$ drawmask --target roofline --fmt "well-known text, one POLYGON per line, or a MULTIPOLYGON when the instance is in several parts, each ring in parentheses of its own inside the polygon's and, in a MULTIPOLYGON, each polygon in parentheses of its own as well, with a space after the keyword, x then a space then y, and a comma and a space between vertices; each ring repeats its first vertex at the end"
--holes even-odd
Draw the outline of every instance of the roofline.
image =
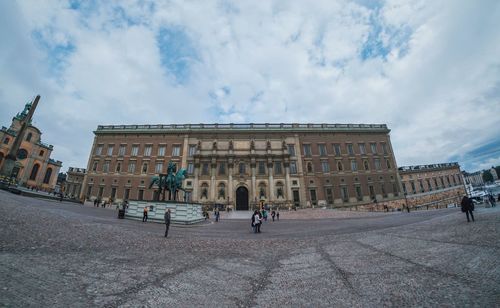
POLYGON ((95 135, 114 133, 156 133, 160 134, 169 133, 189 133, 196 132, 200 133, 213 132, 229 132, 233 133, 244 132, 282 132, 286 131, 293 132, 378 132, 389 133, 391 129, 388 129, 386 124, 329 124, 323 123, 319 124, 305 123, 245 123, 239 124, 231 123, 223 124, 215 123, 213 124, 184 124, 128 125, 99 125, 94 132, 95 135))

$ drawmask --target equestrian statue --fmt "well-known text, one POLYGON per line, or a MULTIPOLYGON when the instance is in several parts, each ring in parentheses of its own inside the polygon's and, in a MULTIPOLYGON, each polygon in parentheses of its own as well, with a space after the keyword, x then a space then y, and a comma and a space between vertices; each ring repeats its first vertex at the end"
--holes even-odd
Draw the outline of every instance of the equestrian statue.
POLYGON ((185 179, 187 172, 185 168, 181 168, 177 173, 177 167, 175 163, 169 162, 167 169, 167 174, 160 174, 157 176, 153 176, 150 183, 149 188, 150 189, 155 185, 158 187, 157 192, 158 200, 161 195, 162 201, 165 201, 165 194, 167 190, 169 192, 168 196, 168 200, 177 201, 178 193, 179 189, 185 192, 185 190, 182 185, 183 180, 185 179))

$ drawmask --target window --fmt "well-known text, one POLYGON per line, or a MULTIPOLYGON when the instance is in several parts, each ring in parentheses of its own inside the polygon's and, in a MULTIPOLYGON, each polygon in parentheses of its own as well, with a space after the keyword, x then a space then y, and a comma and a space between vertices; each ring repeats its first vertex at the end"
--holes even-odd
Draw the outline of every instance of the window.
POLYGON ((310 192, 311 202, 313 205, 317 205, 317 201, 316 190, 314 189, 310 189, 310 192))
POLYGON ((338 171, 343 171, 343 166, 341 162, 339 160, 337 163, 337 167, 338 171))
POLYGON ((328 204, 333 204, 333 193, 332 188, 328 187, 324 189, 326 190, 325 191, 326 199, 328 204))
POLYGON ((226 167, 225 162, 220 162, 219 165, 218 172, 219 170, 219 175, 225 175, 226 173, 226 167))
POLYGON ((102 154, 103 146, 104 145, 99 145, 96 147, 95 154, 96 155, 100 155, 102 154))
POLYGON ((347 144, 347 148, 349 156, 350 155, 354 155, 354 151, 353 146, 352 144, 347 144))
POLYGON ((144 190, 139 190, 138 193, 138 200, 141 201, 144 199, 144 190))
POLYGON ((139 145, 133 145, 131 149, 131 156, 137 156, 138 154, 139 149, 139 145))
POLYGON ((259 198, 261 199, 265 199, 266 197, 266 185, 264 183, 260 183, 262 184, 259 184, 259 198))
POLYGON ((311 157, 312 155, 311 149, 311 145, 309 144, 304 144, 303 147, 304 156, 307 157, 311 157))
POLYGON ((26 141, 29 141, 27 142, 31 141, 32 135, 32 133, 28 133, 27 138, 26 136, 26 141))
POLYGON ((428 191, 432 191, 432 188, 431 183, 429 179, 426 179, 427 187, 428 187, 428 191))
POLYGON ((297 174, 297 168, 296 163, 297 162, 294 161, 290 162, 290 173, 293 174, 297 174))
POLYGON ((366 148, 364 143, 359 143, 359 148, 360 152, 362 155, 366 154, 366 148))
POLYGON ((98 161, 94 161, 92 169, 92 171, 96 172, 97 171, 98 161))
POLYGON ((296 155, 295 150, 295 146, 292 144, 288 144, 288 152, 291 157, 294 157, 296 155))
POLYGON ((203 183, 201 186, 201 192, 200 190, 201 196, 200 194, 200 199, 208 199, 208 185, 207 183, 203 183))
POLYGON ((52 172, 52 168, 48 168, 44 177, 43 183, 48 184, 50 180, 52 172))
POLYGON ((362 201, 363 197, 362 193, 361 188, 360 186, 355 186, 356 196, 358 201, 362 201))
POLYGON ((386 163, 387 169, 391 169, 391 164, 389 160, 386 160, 386 163))
POLYGON ((127 187, 124 191, 124 197, 123 195, 124 200, 128 200, 129 198, 130 193, 130 189, 128 188, 127 187))
POLYGON ((225 189, 225 185, 224 183, 220 183, 218 187, 218 199, 224 199, 226 198, 225 189))
POLYGON ((108 173, 109 172, 110 162, 111 161, 105 161, 103 167, 103 171, 104 173, 108 173))
POLYGON ((180 156, 180 145, 174 145, 172 148, 172 156, 180 156))
POLYGON ((274 171, 276 175, 281 175, 282 173, 282 165, 281 161, 275 161, 274 164, 274 171))
POLYGON ((311 162, 310 162, 308 163, 307 164, 307 172, 309 173, 313 173, 313 167, 311 162))
POLYGON ((188 156, 192 157, 193 156, 196 154, 197 146, 195 145, 189 145, 188 152, 188 156))
POLYGON ((118 155, 120 156, 124 156, 126 151, 126 145, 120 145, 118 155))
POLYGON ((158 148, 158 156, 165 156, 166 150, 166 146, 164 145, 160 145, 158 148))
POLYGON ((335 155, 337 156, 341 156, 341 148, 340 144, 335 144, 333 145, 334 147, 335 155))
POLYGON ((416 194, 416 189, 415 184, 412 180, 410 183, 412 189, 412 193, 415 194, 416 194))
POLYGON ((421 180, 419 180, 419 184, 420 192, 424 193, 422 192, 424 192, 424 188, 423 181, 421 180))
POLYGON ((208 175, 209 173, 209 164, 207 163, 203 163, 202 166, 202 175, 208 175))
POLYGON ((367 172, 369 170, 369 166, 368 161, 365 160, 363 163, 364 167, 364 168, 367 172))
POLYGON ((147 145, 144 147, 144 151, 143 155, 146 156, 151 156, 152 149, 152 145, 147 145))
POLYGON ((381 170, 381 166, 380 159, 375 159, 374 161, 376 171, 377 170, 381 170))
POLYGON ((128 172, 130 173, 134 173, 135 171, 135 162, 129 162, 128 167, 128 172))
POLYGON ((148 169, 148 163, 143 163, 141 172, 144 174, 147 173, 148 169))
POLYGON ((190 162, 189 164, 188 162, 187 169, 188 174, 193 174, 194 172, 194 164, 190 162))
POLYGON ((284 198, 284 191, 283 184, 280 182, 279 181, 276 185, 276 195, 278 199, 280 198, 284 198))
POLYGON ((432 179, 434 180, 434 187, 437 189, 439 189, 439 186, 436 178, 432 179))
POLYGON ((121 164, 119 161, 116 166, 116 170, 115 168, 116 172, 120 172, 121 170, 121 164))
POLYGON ((383 152, 383 154, 388 154, 387 145, 386 143, 381 143, 383 152))
POLYGON ((357 171, 357 161, 353 160, 351 160, 351 170, 353 171, 357 171))
POLYGON ((39 152, 39 156, 43 156, 44 155, 44 151, 42 150, 39 152))
POLYGON ((107 154, 108 156, 112 156, 113 155, 114 145, 108 145, 107 154))
POLYGON ((404 183, 402 183, 403 189, 404 194, 407 194, 407 190, 406 183, 402 182, 404 183))
POLYGON ((163 169, 163 162, 157 162, 155 166, 155 173, 162 173, 163 169))
POLYGON ((348 202, 349 200, 348 190, 346 186, 342 186, 341 189, 341 195, 342 199, 344 202, 348 202))
POLYGON ((392 183, 392 185, 394 196, 399 196, 398 188, 397 187, 396 183, 392 183))
POLYGON ((263 161, 259 161, 258 164, 258 172, 260 175, 264 175, 265 173, 265 162, 263 161))
POLYGON ((370 196, 372 199, 375 198, 375 194, 374 187, 373 185, 369 185, 369 188, 370 196))
POLYGON ((371 152, 374 154, 378 153, 377 152, 376 143, 370 143, 371 152))
POLYGON ((322 169, 323 173, 326 173, 330 172, 330 169, 328 161, 322 161, 321 164, 322 165, 322 169))
POLYGON ((319 144, 318 147, 319 152, 320 156, 327 156, 327 149, 325 144, 319 144))
POLYGON ((385 188, 385 184, 382 183, 380 186, 381 186, 381 190, 383 198, 387 198, 387 196, 388 196, 385 188))

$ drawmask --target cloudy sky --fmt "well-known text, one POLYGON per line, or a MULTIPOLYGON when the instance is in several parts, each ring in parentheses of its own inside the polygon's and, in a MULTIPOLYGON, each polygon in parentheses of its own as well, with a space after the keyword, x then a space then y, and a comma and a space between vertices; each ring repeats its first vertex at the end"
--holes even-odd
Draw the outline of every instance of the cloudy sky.
POLYGON ((141 124, 253 122, 385 123, 389 126, 398 166, 458 161, 467 172, 500 164, 500 0, 368 1, 147 1, 5 1, 0 2, 0 125, 9 126, 12 116, 38 93, 42 97, 33 122, 43 132, 42 141, 54 145, 53 158, 63 161, 63 171, 70 166, 86 167, 95 128, 101 124, 141 124))

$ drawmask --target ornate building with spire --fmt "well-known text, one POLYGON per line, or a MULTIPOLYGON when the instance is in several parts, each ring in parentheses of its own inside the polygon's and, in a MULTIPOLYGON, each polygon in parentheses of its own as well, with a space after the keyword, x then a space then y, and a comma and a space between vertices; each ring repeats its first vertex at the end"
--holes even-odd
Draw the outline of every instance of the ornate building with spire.
POLYGON ((13 117, 12 122, 9 128, 2 126, 0 133, 0 170, 4 170, 8 169, 8 173, 3 176, 14 178, 20 185, 28 187, 34 187, 41 190, 52 191, 56 184, 57 176, 62 165, 62 161, 56 161, 50 158, 53 149, 52 145, 46 144, 41 141, 42 132, 36 127, 31 124, 31 119, 39 97, 35 101, 26 104, 22 112, 13 117), (5 168, 4 164, 8 163, 14 161, 12 168, 5 168), (30 113, 31 107, 33 109, 30 113))

